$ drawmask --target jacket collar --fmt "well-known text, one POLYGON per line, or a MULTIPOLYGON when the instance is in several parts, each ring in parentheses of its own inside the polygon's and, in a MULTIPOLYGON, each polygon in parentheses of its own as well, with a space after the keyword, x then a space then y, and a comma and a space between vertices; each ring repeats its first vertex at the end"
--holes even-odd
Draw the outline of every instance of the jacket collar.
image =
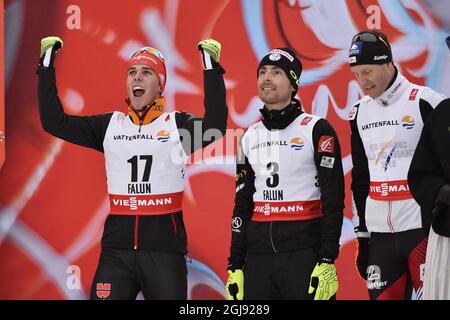
POLYGON ((300 101, 294 98, 286 107, 281 110, 269 110, 265 105, 260 111, 263 117, 262 121, 266 128, 270 130, 275 129, 281 130, 286 128, 289 124, 303 112, 300 101))
POLYGON ((157 118, 163 113, 165 112, 165 97, 161 97, 156 99, 153 103, 146 106, 141 110, 135 110, 131 105, 129 98, 125 100, 128 106, 128 114, 134 124, 139 125, 144 125, 150 123, 157 118))
POLYGON ((396 101, 408 88, 410 83, 405 77, 398 72, 397 68, 395 73, 393 82, 380 96, 374 99, 384 106, 390 105, 396 101))

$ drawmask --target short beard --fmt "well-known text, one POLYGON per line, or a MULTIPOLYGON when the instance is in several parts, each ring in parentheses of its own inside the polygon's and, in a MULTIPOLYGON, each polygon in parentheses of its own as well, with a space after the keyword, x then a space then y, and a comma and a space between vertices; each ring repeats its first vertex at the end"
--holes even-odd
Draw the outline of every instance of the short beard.
POLYGON ((260 99, 265 103, 263 104, 274 104, 280 102, 280 98, 279 100, 278 96, 272 96, 267 98, 265 97, 261 97, 260 95, 260 99))
POLYGON ((280 98, 277 94, 276 96, 265 97, 263 96, 259 96, 262 102, 266 105, 273 105, 281 103, 283 103, 283 107, 287 106, 290 102, 292 100, 291 96, 285 100, 281 99, 280 98))

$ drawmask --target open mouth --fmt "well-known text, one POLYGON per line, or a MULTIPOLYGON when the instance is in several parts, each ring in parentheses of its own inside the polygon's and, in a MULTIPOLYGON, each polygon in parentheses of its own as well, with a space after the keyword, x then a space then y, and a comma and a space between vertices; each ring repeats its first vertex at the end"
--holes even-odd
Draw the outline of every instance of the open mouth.
POLYGON ((145 92, 145 91, 142 87, 138 86, 134 86, 136 87, 133 87, 133 95, 136 97, 141 97, 145 92))

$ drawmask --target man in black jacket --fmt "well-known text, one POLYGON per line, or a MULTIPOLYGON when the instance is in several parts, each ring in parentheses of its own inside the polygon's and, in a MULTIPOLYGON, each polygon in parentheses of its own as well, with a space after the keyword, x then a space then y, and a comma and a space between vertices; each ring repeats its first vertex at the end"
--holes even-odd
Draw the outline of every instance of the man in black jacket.
POLYGON ((294 52, 288 48, 279 48, 271 51, 260 62, 257 71, 258 94, 265 106, 261 110, 262 120, 249 127, 242 138, 237 158, 236 194, 232 222, 232 238, 228 268, 229 276, 226 287, 229 299, 331 299, 337 291, 338 283, 334 262, 339 252, 339 241, 343 219, 344 197, 344 180, 339 142, 336 133, 326 120, 303 111, 299 100, 295 99, 302 67, 294 52))
POLYGON ((141 290, 146 299, 187 299, 187 272, 184 255, 187 251, 187 238, 181 208, 184 183, 186 160, 191 152, 211 142, 201 139, 207 129, 217 129, 214 135, 217 139, 226 132, 227 111, 223 69, 219 64, 221 46, 217 41, 210 39, 202 41, 197 45, 203 56, 204 68, 205 114, 203 119, 184 112, 166 112, 163 93, 166 82, 166 72, 163 54, 154 48, 144 47, 135 52, 128 63, 127 82, 127 113, 115 112, 92 116, 73 116, 65 113, 57 92, 55 71, 53 64, 56 52, 62 47, 63 41, 57 37, 47 37, 41 41, 41 57, 38 70, 39 78, 39 108, 42 125, 45 131, 64 140, 99 151, 104 153, 110 203, 110 212, 105 223, 99 262, 91 290, 91 299, 134 299, 141 290))
MULTIPOLYGON (((408 180, 411 192, 415 199, 420 204, 422 211, 422 219, 425 230, 429 235, 425 264, 424 287, 424 299, 437 299, 450 300, 450 294, 450 99, 445 99, 433 112, 425 124, 413 158, 411 164, 408 175, 408 180)), ((450 36, 446 40, 450 50, 450 36)))

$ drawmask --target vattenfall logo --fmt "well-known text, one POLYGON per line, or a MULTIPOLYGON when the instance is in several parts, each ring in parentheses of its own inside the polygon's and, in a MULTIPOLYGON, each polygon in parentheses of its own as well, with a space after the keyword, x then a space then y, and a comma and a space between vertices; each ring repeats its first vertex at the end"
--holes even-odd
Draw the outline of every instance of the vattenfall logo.
POLYGON ((301 150, 303 148, 304 144, 303 140, 302 139, 298 137, 294 137, 290 142, 290 146, 295 150, 301 150))
POLYGON ((166 142, 170 139, 170 135, 168 131, 164 130, 162 130, 157 133, 157 141, 162 142, 166 142))
POLYGON ((415 126, 415 122, 413 118, 410 116, 404 116, 401 121, 402 122, 402 126, 407 129, 411 129, 415 126))

